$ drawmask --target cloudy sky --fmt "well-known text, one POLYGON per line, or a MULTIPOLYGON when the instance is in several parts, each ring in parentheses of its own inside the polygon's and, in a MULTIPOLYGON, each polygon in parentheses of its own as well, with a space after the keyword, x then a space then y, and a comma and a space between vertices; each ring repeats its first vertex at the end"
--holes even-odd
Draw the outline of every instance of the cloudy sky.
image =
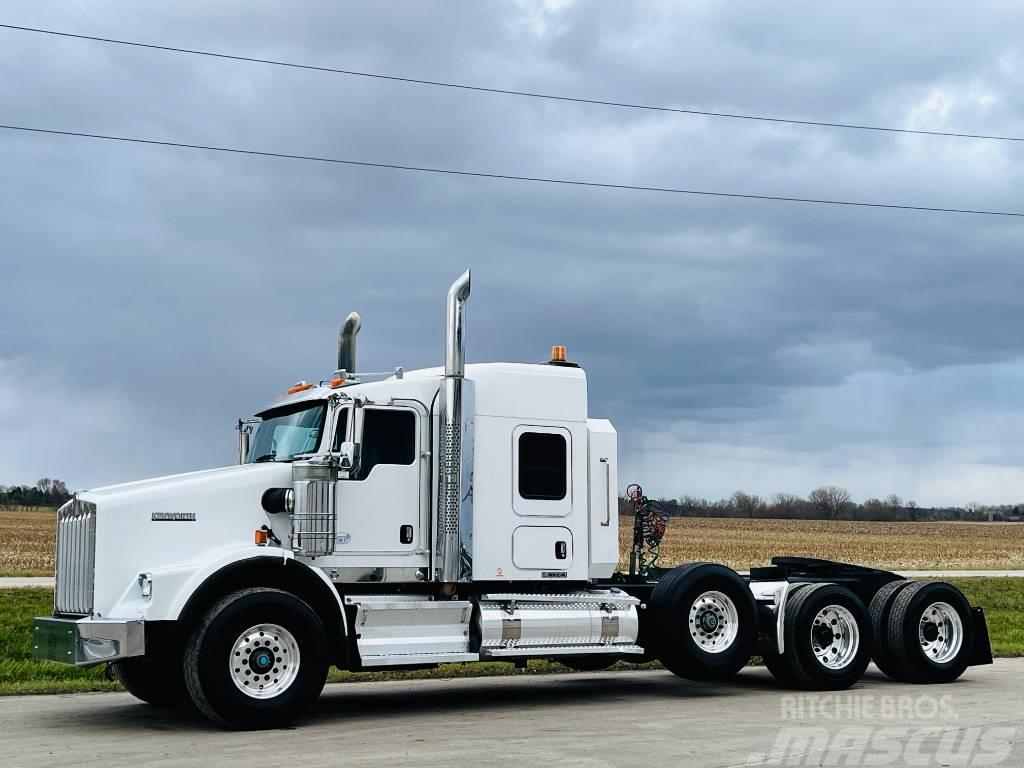
MULTIPOLYGON (((826 481, 847 486, 858 499, 895 492, 922 504, 1024 501, 1024 220, 717 199, 435 176, 0 131, 0 483, 32 482, 46 474, 78 488, 231 462, 234 418, 256 411, 298 378, 323 378, 333 367, 337 325, 353 307, 364 314, 360 366, 372 370, 440 364, 443 292, 464 267, 475 269, 468 348, 470 360, 542 360, 552 343, 563 343, 590 374, 591 415, 612 417, 620 433, 621 477, 661 496, 802 493, 826 481)), ((832 4, 561 2, 239 2, 8 2, 0 16, 7 23, 365 71, 611 100, 899 127, 1024 136, 1024 9, 1017 2, 832 4)), ((670 187, 1024 211, 1024 144, 888 134, 685 116, 458 91, 106 45, 0 29, 0 123, 396 163, 670 187)))

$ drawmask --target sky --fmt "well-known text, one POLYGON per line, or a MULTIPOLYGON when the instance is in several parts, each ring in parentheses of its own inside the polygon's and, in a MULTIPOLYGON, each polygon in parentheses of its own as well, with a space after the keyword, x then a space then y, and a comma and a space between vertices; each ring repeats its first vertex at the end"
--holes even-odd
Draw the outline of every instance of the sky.
MULTIPOLYGON (((723 498, 735 491, 806 494, 821 483, 841 484, 859 499, 896 493, 921 505, 1024 502, 1024 219, 737 200, 429 175, 0 131, 0 485, 59 476, 75 489, 225 464, 235 459, 235 418, 257 412, 296 380, 324 378, 335 366, 337 326, 352 308, 362 313, 358 363, 365 371, 440 365, 446 286, 467 267, 474 269, 468 335, 468 360, 543 361, 557 342, 588 371, 591 416, 611 418, 619 431, 620 482, 641 482, 650 496, 723 498)), ((362 71, 605 100, 915 129, 1024 136, 1024 6, 1015 3, 417 2, 122 1, 90 2, 7 0, 0 22, 362 71)), ((733 192, 1024 211, 1024 144, 751 122, 470 92, 124 47, 0 29, 0 123, 463 170, 733 192)))

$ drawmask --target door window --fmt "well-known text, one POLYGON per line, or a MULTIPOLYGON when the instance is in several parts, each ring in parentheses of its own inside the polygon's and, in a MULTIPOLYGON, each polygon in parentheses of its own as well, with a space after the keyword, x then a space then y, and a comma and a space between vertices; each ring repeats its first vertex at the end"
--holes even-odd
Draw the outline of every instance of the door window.
POLYGON ((415 463, 417 454, 416 437, 416 417, 413 411, 366 408, 363 412, 363 425, 361 443, 361 459, 357 480, 365 479, 378 464, 409 465, 415 463))

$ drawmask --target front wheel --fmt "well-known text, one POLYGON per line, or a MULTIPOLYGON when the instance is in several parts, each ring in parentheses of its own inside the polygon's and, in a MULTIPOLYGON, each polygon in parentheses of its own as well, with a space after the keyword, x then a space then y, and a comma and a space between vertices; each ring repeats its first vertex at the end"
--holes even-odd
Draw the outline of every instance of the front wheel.
POLYGON ((187 706, 190 702, 185 686, 181 669, 181 655, 180 650, 174 658, 159 658, 143 657, 122 659, 111 664, 113 677, 130 693, 136 698, 153 706, 174 708, 187 706))
POLYGON ((110 664, 111 676, 136 698, 153 706, 174 708, 191 706, 191 702, 186 689, 182 669, 183 643, 176 631, 147 631, 145 656, 121 659, 110 664))
POLYGON ((327 634, 318 616, 306 603, 289 593, 272 589, 247 589, 227 596, 209 609, 193 632, 186 645, 184 660, 185 681, 189 694, 199 711, 215 722, 238 729, 259 729, 283 726, 295 719, 314 703, 325 684, 329 662, 327 634))

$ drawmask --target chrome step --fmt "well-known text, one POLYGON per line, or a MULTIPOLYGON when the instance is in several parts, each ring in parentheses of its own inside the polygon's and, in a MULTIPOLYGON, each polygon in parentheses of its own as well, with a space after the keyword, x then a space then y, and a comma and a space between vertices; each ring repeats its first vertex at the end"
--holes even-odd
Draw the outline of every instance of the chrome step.
POLYGON ((420 654, 402 654, 382 656, 362 656, 361 661, 363 668, 372 668, 386 666, 405 666, 480 661, 479 653, 422 653, 420 654))
POLYGON ((548 647, 538 646, 531 646, 527 648, 510 647, 492 648, 482 649, 480 660, 523 657, 536 658, 543 658, 561 656, 618 655, 633 655, 642 654, 646 651, 641 646, 632 644, 606 645, 552 646, 548 647))

